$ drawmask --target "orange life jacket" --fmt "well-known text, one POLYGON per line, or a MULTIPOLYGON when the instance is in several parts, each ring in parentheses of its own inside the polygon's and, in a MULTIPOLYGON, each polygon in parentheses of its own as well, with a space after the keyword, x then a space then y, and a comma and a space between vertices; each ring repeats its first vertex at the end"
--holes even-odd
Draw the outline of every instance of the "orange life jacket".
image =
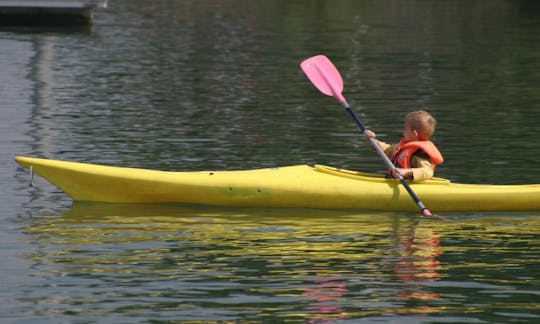
POLYGON ((436 147, 431 141, 416 141, 406 142, 406 143, 402 140, 399 144, 393 151, 390 158, 394 165, 399 168, 412 168, 411 164, 411 160, 414 154, 419 151, 423 151, 429 158, 432 164, 434 170, 436 165, 443 163, 444 159, 443 159, 442 155, 436 147))

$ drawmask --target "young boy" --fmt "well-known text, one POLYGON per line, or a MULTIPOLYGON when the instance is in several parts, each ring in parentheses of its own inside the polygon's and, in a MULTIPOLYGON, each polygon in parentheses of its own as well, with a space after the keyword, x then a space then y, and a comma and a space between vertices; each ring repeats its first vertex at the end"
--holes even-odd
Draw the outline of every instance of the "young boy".
MULTIPOLYGON (((436 128, 436 120, 427 112, 423 110, 417 110, 408 114, 405 119, 405 127, 402 139, 399 144, 391 145, 377 140, 380 146, 396 167, 395 176, 400 175, 406 179, 417 180, 431 179, 433 176, 436 165, 441 164, 444 160, 441 154, 434 144, 429 140, 436 128)), ((366 139, 372 138, 376 138, 376 134, 372 131, 366 130, 365 134, 366 139)))

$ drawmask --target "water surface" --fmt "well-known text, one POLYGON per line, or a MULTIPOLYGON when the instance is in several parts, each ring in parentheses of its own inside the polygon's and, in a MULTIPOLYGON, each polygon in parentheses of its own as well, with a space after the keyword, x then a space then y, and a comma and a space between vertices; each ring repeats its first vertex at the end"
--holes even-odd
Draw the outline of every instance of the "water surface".
POLYGON ((319 93, 307 80, 299 68, 299 61, 321 52, 329 56, 343 74, 346 97, 363 121, 387 142, 400 140, 404 115, 415 108, 429 109, 440 123, 434 139, 446 158, 436 174, 461 183, 540 183, 540 142, 536 140, 540 113, 540 8, 536 1, 272 1, 112 1, 108 9, 96 11, 94 26, 79 28, 0 26, 0 169, 2 175, 0 233, 0 312, 3 322, 149 322, 186 321, 288 322, 359 321, 404 322, 536 322, 539 317, 539 213, 451 213, 447 222, 419 219, 417 214, 295 209, 238 209, 172 205, 120 205, 76 203, 39 177, 28 187, 28 175, 14 164, 13 155, 22 155, 167 170, 227 170, 317 163, 370 172, 386 172, 383 164, 366 145, 357 128, 335 100, 319 93))

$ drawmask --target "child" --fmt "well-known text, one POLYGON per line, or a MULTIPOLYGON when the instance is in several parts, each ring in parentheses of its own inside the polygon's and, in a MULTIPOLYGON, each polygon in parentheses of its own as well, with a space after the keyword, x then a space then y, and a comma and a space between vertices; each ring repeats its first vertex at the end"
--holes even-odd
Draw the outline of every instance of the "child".
MULTIPOLYGON (((441 164, 444 160, 441 154, 434 144, 429 140, 436 128, 436 120, 428 112, 421 110, 417 110, 408 114, 405 119, 405 127, 402 139, 399 144, 390 145, 386 143, 377 141, 385 153, 396 167, 394 177, 400 175, 404 178, 412 180, 432 179, 436 165, 441 164)), ((369 138, 376 138, 376 134, 370 130, 366 130, 364 135, 369 141, 369 138)))

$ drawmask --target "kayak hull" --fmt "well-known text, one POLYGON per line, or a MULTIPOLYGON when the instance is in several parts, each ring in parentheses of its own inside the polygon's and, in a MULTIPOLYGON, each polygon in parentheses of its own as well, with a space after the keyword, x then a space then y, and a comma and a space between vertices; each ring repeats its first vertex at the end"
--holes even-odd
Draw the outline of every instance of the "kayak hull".
MULTIPOLYGON (((119 203, 184 203, 220 206, 269 207, 295 207, 333 209, 352 209, 386 211, 416 211, 417 207, 399 181, 386 179, 382 176, 345 170, 319 165, 312 166, 302 165, 239 171, 200 171, 178 172, 119 167, 27 157, 15 157, 16 161, 22 166, 41 176, 62 190, 75 201, 89 201, 119 203)), ((484 185, 451 183, 447 179, 437 179, 411 183, 412 188, 430 210, 437 212, 450 211, 513 211, 540 210, 540 185, 484 185)))

